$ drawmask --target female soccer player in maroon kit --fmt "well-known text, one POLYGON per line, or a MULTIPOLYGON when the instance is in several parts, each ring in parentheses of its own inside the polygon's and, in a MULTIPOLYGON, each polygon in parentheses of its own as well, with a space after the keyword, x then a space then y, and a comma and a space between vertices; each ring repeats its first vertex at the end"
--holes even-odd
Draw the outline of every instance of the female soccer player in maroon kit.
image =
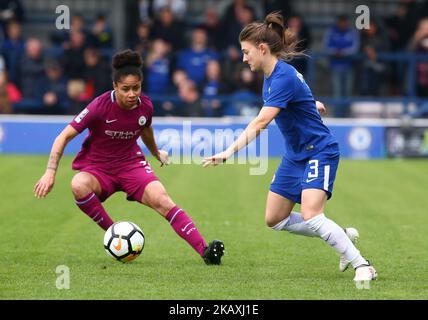
POLYGON ((53 188, 60 159, 67 144, 76 136, 87 128, 89 132, 83 143, 80 151, 73 162, 72 168, 79 171, 71 180, 71 187, 77 206, 103 229, 107 230, 113 223, 102 204, 109 196, 118 191, 126 192, 128 201, 137 201, 153 209, 166 218, 177 234, 189 243, 208 264, 220 264, 224 251, 224 244, 217 239, 207 245, 189 216, 172 201, 162 184, 154 173, 137 143, 139 136, 155 158, 163 165, 168 164, 168 153, 162 150, 158 150, 154 137, 152 125, 153 106, 149 98, 141 93, 142 71, 142 59, 136 51, 126 50, 116 54, 113 58, 113 90, 98 96, 78 115, 74 118, 56 138, 52 147, 46 171, 34 188, 36 198, 44 198, 53 188))

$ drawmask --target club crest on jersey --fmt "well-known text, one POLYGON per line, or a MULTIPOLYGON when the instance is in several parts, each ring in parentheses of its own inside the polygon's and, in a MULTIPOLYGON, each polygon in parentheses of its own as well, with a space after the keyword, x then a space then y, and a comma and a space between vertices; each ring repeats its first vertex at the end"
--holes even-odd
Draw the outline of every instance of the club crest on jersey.
POLYGON ((140 126, 144 126, 146 124, 147 120, 145 116, 141 116, 138 121, 138 122, 140 126))

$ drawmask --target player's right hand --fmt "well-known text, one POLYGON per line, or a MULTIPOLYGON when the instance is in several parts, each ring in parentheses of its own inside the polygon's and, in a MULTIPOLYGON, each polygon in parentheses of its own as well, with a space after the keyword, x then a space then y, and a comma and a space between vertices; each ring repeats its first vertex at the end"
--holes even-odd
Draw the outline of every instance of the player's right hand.
POLYGON ((34 188, 34 196, 38 198, 44 198, 52 189, 54 185, 55 179, 55 174, 51 170, 47 170, 45 173, 36 184, 34 188))
POLYGON ((207 167, 211 165, 213 166, 217 166, 219 164, 225 163, 229 156, 226 152, 221 152, 217 154, 216 154, 213 156, 204 158, 202 161, 202 163, 203 167, 207 167))
POLYGON ((157 158, 160 162, 161 163, 161 167, 165 165, 169 165, 170 164, 168 152, 167 152, 163 150, 159 150, 157 158))

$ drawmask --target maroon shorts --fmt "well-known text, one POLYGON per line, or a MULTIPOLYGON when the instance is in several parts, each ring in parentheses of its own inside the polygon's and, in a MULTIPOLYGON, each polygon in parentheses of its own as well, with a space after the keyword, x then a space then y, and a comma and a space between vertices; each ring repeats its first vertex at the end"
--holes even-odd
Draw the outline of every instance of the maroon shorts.
POLYGON ((89 165, 80 169, 81 172, 86 172, 92 174, 97 179, 101 186, 102 190, 100 197, 101 202, 105 201, 109 196, 118 191, 126 192, 128 200, 141 202, 144 191, 146 187, 150 182, 159 180, 151 168, 149 163, 146 161, 140 161, 141 166, 136 166, 133 164, 129 166, 124 166, 117 170, 106 169, 101 166, 93 166, 89 165))

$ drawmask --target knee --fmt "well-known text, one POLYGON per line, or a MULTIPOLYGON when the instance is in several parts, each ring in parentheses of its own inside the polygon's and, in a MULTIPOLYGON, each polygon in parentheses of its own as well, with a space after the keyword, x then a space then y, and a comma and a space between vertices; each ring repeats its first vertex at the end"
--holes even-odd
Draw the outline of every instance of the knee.
POLYGON ((265 223, 267 227, 272 228, 280 222, 280 220, 279 220, 268 212, 266 212, 265 215, 265 223))
POLYGON ((304 208, 302 205, 301 210, 301 215, 304 221, 306 221, 312 218, 321 213, 321 212, 318 211, 320 210, 316 210, 312 208, 304 208))
POLYGON ((175 205, 175 203, 174 203, 166 192, 162 192, 152 199, 150 203, 150 207, 151 207, 160 214, 165 217, 168 213, 175 205))
POLYGON ((83 176, 79 175, 75 175, 77 176, 74 176, 71 182, 71 189, 74 196, 78 199, 78 198, 82 198, 92 191, 90 187, 90 181, 83 176))
POLYGON ((310 219, 323 212, 323 207, 318 202, 314 201, 302 201, 301 208, 301 215, 304 221, 306 221, 310 219))

